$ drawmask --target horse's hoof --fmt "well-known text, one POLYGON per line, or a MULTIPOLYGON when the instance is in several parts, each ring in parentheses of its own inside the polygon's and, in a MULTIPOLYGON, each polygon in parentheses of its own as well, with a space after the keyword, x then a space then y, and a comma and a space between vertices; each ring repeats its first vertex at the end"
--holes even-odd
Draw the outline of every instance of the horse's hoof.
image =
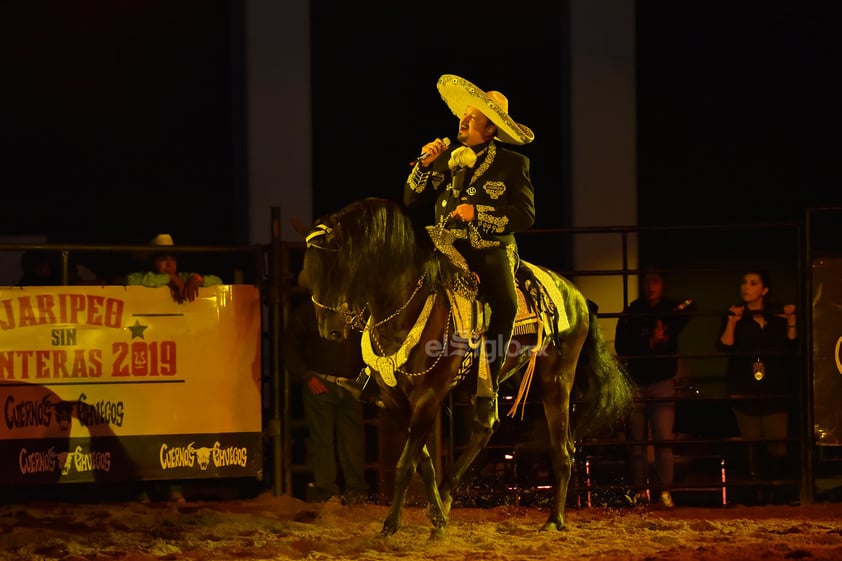
POLYGON ((564 523, 560 523, 555 521, 548 521, 538 530, 542 532, 549 531, 563 531, 567 529, 564 523))
POLYGON ((428 538, 428 541, 440 541, 444 539, 445 535, 445 527, 438 527, 432 529, 428 538))
POLYGON ((389 525, 384 525, 379 535, 384 538, 393 535, 397 532, 397 527, 387 526, 389 525))
POLYGON ((436 511, 432 509, 428 509, 427 514, 429 520, 433 525, 435 527, 441 527, 446 526, 448 520, 447 515, 440 511, 436 511))

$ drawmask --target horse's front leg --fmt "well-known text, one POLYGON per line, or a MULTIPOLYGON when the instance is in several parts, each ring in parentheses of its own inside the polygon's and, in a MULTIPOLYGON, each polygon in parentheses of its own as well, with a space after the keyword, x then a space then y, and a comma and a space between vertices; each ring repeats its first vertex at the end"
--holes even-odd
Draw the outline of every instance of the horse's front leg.
POLYGON ((433 527, 430 537, 432 539, 437 539, 443 537, 448 518, 445 512, 439 492, 438 487, 435 465, 426 445, 422 449, 420 462, 418 466, 418 471, 423 481, 428 499, 428 506, 427 515, 433 527))
POLYGON ((396 466, 394 491, 391 505, 381 531, 382 536, 392 535, 400 528, 402 513, 408 489, 417 466, 422 451, 425 447, 424 440, 416 437, 410 432, 396 466))
POLYGON ((465 473, 477 456, 486 446, 494 432, 495 428, 494 419, 496 419, 496 412, 481 410, 483 406, 488 407, 497 407, 496 399, 492 400, 481 401, 478 408, 475 404, 474 413, 474 423, 469 441, 457 459, 448 469, 439 488, 439 495, 441 499, 445 516, 449 514, 453 500, 452 493, 459 485, 465 473))

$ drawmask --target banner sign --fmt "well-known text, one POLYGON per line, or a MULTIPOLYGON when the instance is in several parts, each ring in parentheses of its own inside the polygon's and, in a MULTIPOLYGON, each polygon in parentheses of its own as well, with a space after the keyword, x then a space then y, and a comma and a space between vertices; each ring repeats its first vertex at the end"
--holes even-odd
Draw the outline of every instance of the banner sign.
POLYGON ((842 354, 842 258, 824 258, 814 260, 812 264, 813 276, 813 356, 814 434, 817 445, 842 445, 842 354))
POLYGON ((225 285, 203 288, 194 302, 175 303, 167 287, 107 286, 0 287, 0 473, 5 483, 39 483, 81 481, 262 476, 262 417, 261 413, 260 300, 256 286, 225 285))

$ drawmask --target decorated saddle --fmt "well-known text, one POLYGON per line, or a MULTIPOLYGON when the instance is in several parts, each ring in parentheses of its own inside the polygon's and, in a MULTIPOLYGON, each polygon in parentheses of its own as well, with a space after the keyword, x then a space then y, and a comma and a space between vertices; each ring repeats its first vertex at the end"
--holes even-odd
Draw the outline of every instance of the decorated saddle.
MULTIPOLYGON (((513 328, 513 336, 535 334, 538 339, 516 365, 515 369, 527 365, 517 397, 509 414, 512 415, 528 391, 538 354, 550 344, 557 344, 560 334, 570 326, 565 312, 560 289, 547 270, 521 259, 515 275, 518 298, 518 309, 513 328)), ((451 386, 456 386, 476 370, 477 382, 477 397, 493 397, 485 338, 490 311, 480 292, 464 283, 457 283, 447 291, 452 317, 452 333, 448 344, 458 346, 463 357, 458 374, 454 378, 451 386), (475 361, 477 354, 481 360, 475 361)), ((431 313, 436 294, 429 294, 419 316, 400 347, 395 353, 385 356, 377 354, 372 345, 369 330, 364 330, 362 338, 362 354, 367 365, 378 372, 386 385, 394 387, 397 383, 396 373, 411 376, 422 375, 426 372, 409 372, 403 369, 411 352, 419 342, 422 330, 431 313)), ((448 257, 470 277, 471 273, 464 258, 452 244, 459 234, 443 228, 430 226, 427 230, 436 248, 448 257)))
MULTIPOLYGON (((537 354, 548 345, 558 342, 558 335, 569 327, 569 321, 564 310, 561 291, 547 270, 527 261, 521 260, 515 275, 518 298, 518 309, 513 328, 513 336, 532 334, 537 334, 537 343, 530 351, 527 369, 522 380, 521 388, 512 410, 516 408, 528 389, 537 354)), ((485 354, 484 336, 489 316, 488 306, 480 293, 475 295, 457 289, 447 292, 451 303, 455 334, 479 348, 480 358, 477 367, 477 396, 492 397, 488 360, 485 354)), ((468 266, 464 258, 453 245, 453 241, 459 237, 459 232, 435 226, 428 226, 427 230, 436 248, 462 269, 469 272, 468 266)), ((465 378, 474 366, 473 357, 478 353, 466 353, 454 384, 465 378)))

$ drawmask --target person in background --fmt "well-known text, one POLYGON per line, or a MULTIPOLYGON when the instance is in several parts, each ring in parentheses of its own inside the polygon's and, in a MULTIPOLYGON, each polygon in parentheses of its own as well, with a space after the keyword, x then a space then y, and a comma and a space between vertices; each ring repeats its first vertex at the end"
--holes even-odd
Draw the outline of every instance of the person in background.
MULTIPOLYGON (((21 263, 22 274, 18 281, 18 286, 55 286, 62 285, 61 257, 57 251, 45 251, 27 250, 21 256, 20 265, 21 263)), ((75 262, 72 254, 68 267, 68 285, 89 285, 104 284, 90 268, 82 263, 75 262)))
POLYGON ((29 250, 22 253, 20 262, 22 271, 22 274, 18 281, 18 286, 53 286, 62 284, 59 257, 53 252, 29 250))
MULTIPOLYGON (((364 406, 352 393, 337 384, 337 378, 355 380, 364 365, 361 349, 361 333, 350 330, 346 340, 338 342, 325 339, 319 335, 315 305, 308 296, 295 306, 289 316, 283 344, 284 364, 291 378, 301 382, 305 420, 308 430, 307 452, 313 472, 313 483, 308 489, 307 501, 318 502, 341 496, 343 504, 353 504, 367 501, 368 487, 364 474, 365 451, 364 446, 364 406), (339 472, 340 468, 344 485, 340 490, 339 472)), ((300 287, 307 289, 306 278, 301 273, 298 280, 300 287)))
POLYGON ((469 269, 479 276, 479 294, 486 298, 492 313, 486 332, 488 373, 488 382, 478 384, 475 411, 476 420, 483 426, 494 429, 498 422, 497 394, 499 376, 507 355, 518 304, 514 275, 519 263, 515 233, 531 228, 535 219, 534 190, 530 175, 530 159, 520 153, 507 149, 503 145, 525 145, 533 142, 534 134, 529 128, 516 122, 508 113, 508 99, 499 91, 484 91, 461 77, 445 74, 438 79, 437 88, 443 100, 458 120, 457 143, 450 147, 448 138, 437 138, 421 148, 422 157, 415 164, 404 184, 403 204, 415 220, 419 209, 433 210, 435 223, 456 237, 453 247, 462 255, 469 269))
MULTIPOLYGON (((182 272, 178 270, 178 261, 175 253, 166 249, 174 246, 174 240, 170 234, 159 234, 150 241, 150 245, 161 248, 153 252, 151 259, 151 271, 129 273, 125 280, 126 285, 136 285, 154 288, 169 286, 174 300, 179 303, 195 301, 200 287, 210 286, 222 284, 221 278, 214 275, 201 275, 191 272, 182 272)), ((183 484, 169 481, 167 489, 167 499, 172 502, 182 503, 186 501, 183 484)), ((148 502, 152 500, 150 493, 157 494, 158 482, 141 482, 141 487, 137 495, 137 500, 141 502, 148 502)))
POLYGON ((165 248, 174 246, 174 240, 170 234, 160 234, 151 240, 150 244, 161 248, 153 253, 151 271, 129 273, 125 280, 126 285, 139 285, 154 288, 165 286, 169 286, 175 301, 180 303, 185 302, 192 302, 198 295, 199 288, 222 284, 221 278, 215 275, 203 275, 193 272, 183 272, 178 270, 178 260, 176 254, 165 248))
MULTIPOLYGON (((674 472, 674 458, 671 443, 674 437, 676 382, 678 370, 678 337, 690 318, 689 313, 697 309, 692 299, 678 300, 664 297, 664 277, 657 272, 644 274, 642 281, 642 296, 627 306, 618 321, 615 336, 615 350, 627 365, 629 373, 637 387, 637 399, 627 419, 627 437, 633 441, 645 441, 649 432, 654 442, 656 483, 652 486, 657 490, 659 503, 666 508, 674 507, 671 491, 674 472)), ((650 500, 646 482, 648 469, 647 447, 641 444, 629 445, 629 465, 632 488, 626 497, 632 505, 650 500)))
MULTIPOLYGON (((792 357, 798 349, 796 308, 793 304, 781 305, 770 301, 770 276, 764 271, 749 270, 743 274, 740 287, 741 301, 729 307, 728 312, 722 319, 718 344, 720 350, 731 353, 727 367, 726 391, 732 398, 732 406, 741 438, 746 439, 746 463, 748 475, 751 479, 764 479, 764 475, 778 478, 787 466, 786 460, 790 402, 787 398, 796 387, 794 363, 792 357), (770 439, 764 446, 758 443, 758 439, 770 439)), ((758 502, 767 502, 761 488, 758 502)))

